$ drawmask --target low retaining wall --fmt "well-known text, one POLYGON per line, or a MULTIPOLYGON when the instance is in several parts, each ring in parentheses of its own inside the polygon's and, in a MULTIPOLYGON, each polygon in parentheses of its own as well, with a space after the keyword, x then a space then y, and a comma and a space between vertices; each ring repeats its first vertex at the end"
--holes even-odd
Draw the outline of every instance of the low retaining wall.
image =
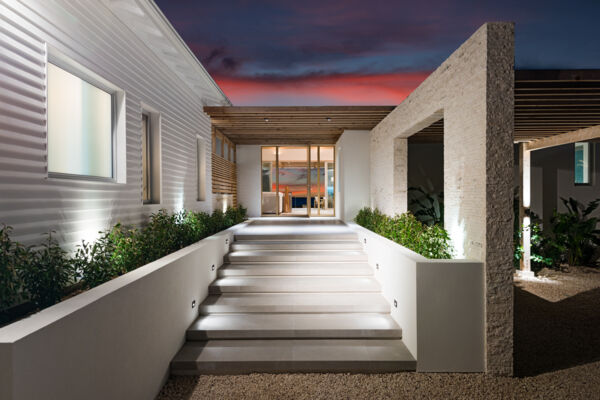
POLYGON ((216 272, 229 248, 235 231, 246 223, 230 228, 40 312, 0 329, 0 399, 154 399, 169 375, 169 362, 184 343, 186 330, 197 317, 197 305, 208 295, 208 286, 216 277, 216 272))
POLYGON ((417 372, 485 372, 485 287, 484 266, 482 262, 467 260, 434 260, 428 259, 398 244, 354 223, 347 224, 356 231, 368 254, 369 262, 374 269, 375 276, 382 286, 384 298, 392 305, 392 318, 402 327, 404 343, 417 361, 417 372))

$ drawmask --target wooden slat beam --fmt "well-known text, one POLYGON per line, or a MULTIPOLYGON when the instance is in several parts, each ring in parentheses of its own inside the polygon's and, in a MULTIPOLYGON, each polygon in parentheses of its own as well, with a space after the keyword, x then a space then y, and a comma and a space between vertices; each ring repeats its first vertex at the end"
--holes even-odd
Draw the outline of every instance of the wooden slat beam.
POLYGON ((591 140, 600 138, 600 124, 592 127, 582 129, 566 133, 545 138, 530 142, 526 145, 528 150, 535 150, 567 144, 578 142, 591 140))

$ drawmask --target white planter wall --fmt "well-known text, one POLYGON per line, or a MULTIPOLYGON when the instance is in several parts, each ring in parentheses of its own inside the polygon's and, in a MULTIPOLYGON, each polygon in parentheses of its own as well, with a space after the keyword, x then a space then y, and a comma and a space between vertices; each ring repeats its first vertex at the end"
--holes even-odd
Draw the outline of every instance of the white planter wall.
POLYGON ((184 343, 186 329, 198 317, 197 307, 208 294, 208 285, 216 278, 216 272, 229 248, 235 231, 245 224, 241 224, 210 237, 22 320, 0 329, 0 400, 59 399, 136 399, 145 400, 155 398, 168 376, 170 361, 184 343))
POLYGON ((466 260, 430 260, 368 230, 354 223, 349 223, 350 227, 356 231, 368 254, 370 264, 374 269, 375 276, 382 286, 384 298, 392 305, 392 317, 402 328, 404 343, 417 361, 417 372, 485 372, 485 311, 484 268, 481 262, 466 260))

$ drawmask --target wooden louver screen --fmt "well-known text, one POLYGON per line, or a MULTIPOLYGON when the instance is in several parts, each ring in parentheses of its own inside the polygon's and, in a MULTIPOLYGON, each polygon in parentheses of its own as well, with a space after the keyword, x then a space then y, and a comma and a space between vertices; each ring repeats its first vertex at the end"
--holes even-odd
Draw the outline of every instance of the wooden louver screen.
POLYGON ((228 194, 233 196, 232 200, 233 206, 237 206, 237 179, 235 159, 235 145, 218 131, 213 131, 212 173, 212 192, 215 194, 228 194), (223 157, 225 148, 229 149, 229 157, 232 161, 223 157), (220 148, 216 147, 217 142, 221 144, 220 148), (218 142, 215 138, 219 138, 218 142))

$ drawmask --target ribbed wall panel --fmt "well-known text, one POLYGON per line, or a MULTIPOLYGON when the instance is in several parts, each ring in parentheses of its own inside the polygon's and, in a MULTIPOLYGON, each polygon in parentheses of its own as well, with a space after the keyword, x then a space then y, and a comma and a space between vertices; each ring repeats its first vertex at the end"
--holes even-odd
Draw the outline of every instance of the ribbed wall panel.
MULTIPOLYGON (((199 84, 207 81, 205 77, 195 77, 193 84, 182 78, 181 68, 189 66, 189 55, 183 55, 177 47, 156 49, 126 22, 115 3, 99 1, 39 0, 34 1, 0 0, 0 222, 13 226, 16 239, 26 243, 39 242, 44 232, 55 230, 63 244, 70 248, 82 239, 92 239, 96 232, 120 221, 126 224, 139 224, 158 208, 211 210, 210 120, 202 111, 203 105, 219 105, 227 101, 216 88, 208 87, 202 91, 198 90, 199 84), (118 150, 126 154, 126 184, 82 180, 48 179, 46 169, 46 45, 51 46, 126 92, 126 145, 118 150), (141 120, 142 104, 147 104, 161 113, 161 205, 142 205, 141 120), (207 153, 206 202, 197 202, 196 136, 205 137, 207 153), (177 71, 172 70, 173 60, 165 60, 161 53, 179 57, 177 71)), ((145 31, 160 35, 168 30, 155 15, 142 15, 145 31)), ((131 5, 135 8, 143 0, 133 0, 131 5)), ((172 39, 162 37, 162 45, 172 39)), ((145 13, 153 7, 140 7, 145 13)), ((188 71, 198 71, 192 65, 188 71)))

